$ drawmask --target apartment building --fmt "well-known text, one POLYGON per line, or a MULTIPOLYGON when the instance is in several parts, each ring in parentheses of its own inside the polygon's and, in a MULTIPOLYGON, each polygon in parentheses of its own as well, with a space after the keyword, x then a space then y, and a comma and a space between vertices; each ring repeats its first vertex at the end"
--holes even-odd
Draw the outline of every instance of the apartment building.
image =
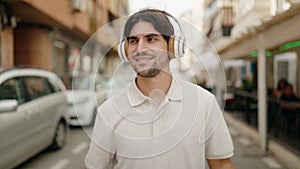
MULTIPOLYGON (((76 71, 85 72, 91 72, 99 67, 93 63, 96 63, 99 55, 106 55, 103 50, 103 46, 105 46, 105 40, 99 41, 93 45, 86 47, 84 51, 81 51, 83 46, 86 42, 96 31, 110 22, 120 17, 128 14, 128 8, 127 1, 123 0, 50 0, 0 0, 0 15, 1 19, 0 26, 1 28, 0 33, 1 41, 0 46, 1 48, 0 67, 27 66, 36 67, 52 71, 63 77, 71 75, 76 67, 76 71)), ((113 50, 107 56, 116 54, 117 52, 113 50)))

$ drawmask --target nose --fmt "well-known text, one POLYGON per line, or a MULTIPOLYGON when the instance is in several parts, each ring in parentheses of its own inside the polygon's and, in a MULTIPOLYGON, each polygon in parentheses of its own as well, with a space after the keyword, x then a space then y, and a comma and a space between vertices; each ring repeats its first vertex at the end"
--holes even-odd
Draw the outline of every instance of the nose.
POLYGON ((147 42, 146 44, 145 40, 141 39, 141 41, 140 39, 137 45, 136 52, 141 52, 146 50, 147 48, 147 42))

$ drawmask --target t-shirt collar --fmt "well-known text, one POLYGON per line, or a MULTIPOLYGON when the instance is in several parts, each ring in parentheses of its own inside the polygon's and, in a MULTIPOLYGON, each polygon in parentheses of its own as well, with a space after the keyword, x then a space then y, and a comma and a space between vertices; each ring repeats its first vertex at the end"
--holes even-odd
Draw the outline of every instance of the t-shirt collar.
MULTIPOLYGON (((129 84, 127 89, 129 102, 131 106, 137 106, 141 104, 150 98, 146 96, 137 88, 135 77, 129 84)), ((177 80, 173 78, 172 79, 171 85, 167 94, 166 97, 169 101, 178 101, 182 100, 182 96, 181 89, 177 80)))

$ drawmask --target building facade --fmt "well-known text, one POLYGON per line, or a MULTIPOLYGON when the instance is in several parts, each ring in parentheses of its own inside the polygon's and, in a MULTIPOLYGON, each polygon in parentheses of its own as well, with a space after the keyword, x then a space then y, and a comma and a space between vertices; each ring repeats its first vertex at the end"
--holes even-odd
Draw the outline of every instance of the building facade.
POLYGON ((251 129, 250 135, 258 142, 265 151, 270 151, 290 168, 299 168, 300 158, 299 159, 300 145, 300 102, 287 102, 273 97, 273 93, 276 89, 280 79, 286 79, 293 87, 295 96, 300 98, 300 55, 299 51, 300 47, 300 34, 299 30, 300 26, 299 22, 300 18, 300 6, 299 1, 273 0, 206 0, 204 4, 203 30, 214 45, 223 63, 226 73, 228 91, 232 93, 235 97, 235 101, 232 106, 228 108, 232 116, 239 116, 242 121, 251 129))
POLYGON ((80 72, 86 73, 94 71, 99 67, 93 63, 98 59, 96 55, 102 52, 101 47, 106 45, 104 41, 96 42, 94 46, 90 46, 83 51, 81 51, 84 44, 96 31, 110 22, 128 13, 128 6, 125 0, 120 1, 98 0, 17 0, 13 1, 7 0, 0 1, 1 28, 0 33, 1 41, 0 45, 1 49, 0 66, 4 67, 23 66, 36 67, 52 71, 56 73, 63 78, 71 76, 75 68, 80 72))

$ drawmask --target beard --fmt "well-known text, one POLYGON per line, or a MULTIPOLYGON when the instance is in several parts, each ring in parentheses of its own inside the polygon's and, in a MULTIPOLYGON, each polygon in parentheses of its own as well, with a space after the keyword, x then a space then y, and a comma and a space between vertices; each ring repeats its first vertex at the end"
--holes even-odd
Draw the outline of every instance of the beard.
POLYGON ((161 70, 156 68, 150 68, 150 69, 139 71, 139 72, 135 69, 136 72, 139 76, 147 78, 155 77, 157 75, 161 72, 161 70))
POLYGON ((169 56, 164 54, 157 56, 159 54, 154 54, 158 52, 152 52, 148 53, 146 52, 137 53, 137 54, 131 57, 133 58, 130 62, 131 65, 134 70, 137 74, 138 75, 142 77, 149 78, 155 77, 157 75, 167 66, 170 60, 169 56), (152 56, 152 58, 146 63, 138 63, 138 61, 134 60, 140 55, 145 55, 152 56))

